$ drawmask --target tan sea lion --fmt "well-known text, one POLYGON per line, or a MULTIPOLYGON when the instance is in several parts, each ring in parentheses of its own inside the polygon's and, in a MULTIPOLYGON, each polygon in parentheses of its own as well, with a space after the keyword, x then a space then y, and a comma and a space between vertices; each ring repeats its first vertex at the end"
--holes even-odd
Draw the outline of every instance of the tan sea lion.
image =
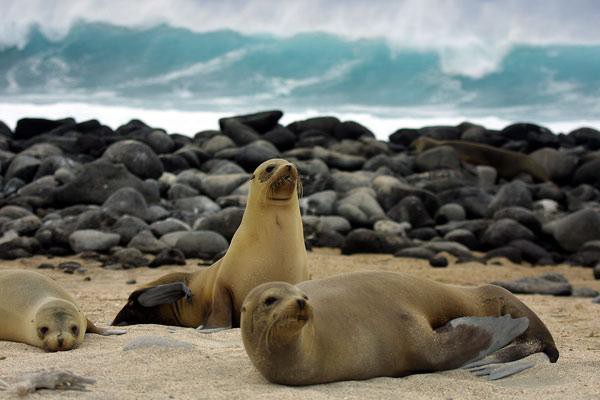
POLYGON ((86 332, 107 335, 122 334, 126 331, 96 327, 83 313, 72 296, 51 279, 36 272, 23 270, 0 270, 0 340, 5 340, 26 343, 43 349, 50 352, 70 350, 77 347, 82 343, 86 332))
POLYGON ((238 327, 241 304, 249 291, 263 282, 280 281, 295 283, 308 279, 307 259, 298 197, 301 186, 296 166, 282 159, 272 159, 261 164, 253 174, 246 208, 241 222, 224 257, 211 266, 194 273, 177 273, 169 274, 145 285, 131 294, 127 303, 113 321, 113 325, 122 325, 150 323, 196 327, 202 326, 205 330, 238 327))
POLYGON ((425 136, 421 136, 412 142, 412 146, 420 153, 431 148, 439 146, 448 146, 454 149, 457 153, 461 161, 475 165, 488 165, 494 167, 500 176, 506 178, 512 178, 521 173, 526 173, 530 175, 535 179, 545 182, 549 180, 548 174, 542 166, 528 155, 521 153, 478 143, 460 140, 438 140, 425 136))
POLYGON ((540 319, 526 306, 507 290, 496 286, 464 287, 443 284, 399 273, 383 272, 359 272, 304 282, 295 285, 279 282, 266 283, 253 289, 245 300, 242 308, 241 327, 244 346, 253 364, 271 382, 289 385, 304 385, 346 380, 358 380, 379 377, 399 377, 414 373, 458 368, 468 363, 480 368, 478 374, 493 373, 492 379, 509 375, 530 366, 505 364, 504 370, 485 370, 487 364, 513 361, 537 352, 545 352, 553 363, 558 359, 558 353, 551 335, 540 319), (476 363, 488 354, 492 355, 476 363))

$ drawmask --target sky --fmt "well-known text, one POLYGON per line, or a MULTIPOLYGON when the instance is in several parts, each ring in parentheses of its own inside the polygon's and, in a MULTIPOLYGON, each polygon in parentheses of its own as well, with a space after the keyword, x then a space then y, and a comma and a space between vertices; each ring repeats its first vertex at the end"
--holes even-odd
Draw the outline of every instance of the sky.
POLYGON ((450 74, 456 73, 477 78, 495 71, 504 57, 514 45, 600 44, 600 1, 588 0, 463 0, 406 0, 402 1, 314 0, 297 1, 245 0, 196 1, 192 0, 148 0, 144 1, 122 0, 0 0, 0 48, 25 45, 31 26, 38 25, 47 37, 58 40, 66 35, 73 24, 79 21, 101 22, 130 27, 148 27, 164 24, 200 32, 230 29, 249 34, 267 33, 278 36, 290 36, 301 32, 322 31, 353 39, 383 38, 395 49, 433 50, 439 54, 443 71, 450 74))

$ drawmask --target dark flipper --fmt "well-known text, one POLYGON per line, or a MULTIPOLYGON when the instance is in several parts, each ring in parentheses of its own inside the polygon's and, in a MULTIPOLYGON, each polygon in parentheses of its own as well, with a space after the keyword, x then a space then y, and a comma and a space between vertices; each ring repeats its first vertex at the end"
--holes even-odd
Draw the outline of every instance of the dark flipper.
POLYGON ((464 317, 452 320, 447 324, 454 328, 461 325, 471 327, 485 332, 491 335, 489 344, 475 355, 469 362, 475 362, 501 349, 509 344, 526 331, 529 325, 529 320, 525 317, 513 319, 508 314, 501 317, 464 317))
POLYGON ((182 298, 191 298, 191 290, 182 282, 164 284, 149 288, 142 291, 137 298, 137 302, 144 307, 152 307, 163 304, 168 304, 173 303, 182 298))
POLYGON ((492 364, 471 368, 469 371, 477 376, 485 378, 489 380, 498 380, 515 374, 521 372, 534 366, 533 362, 521 359, 516 361, 500 364, 492 364))

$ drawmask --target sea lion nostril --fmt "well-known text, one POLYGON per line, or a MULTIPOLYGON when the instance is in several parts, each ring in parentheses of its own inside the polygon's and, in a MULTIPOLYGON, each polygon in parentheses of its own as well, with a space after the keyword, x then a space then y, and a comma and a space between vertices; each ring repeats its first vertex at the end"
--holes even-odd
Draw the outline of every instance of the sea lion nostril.
POLYGON ((288 164, 287 169, 289 171, 293 170, 292 169, 292 165, 290 164, 288 164))
POLYGON ((298 306, 301 310, 305 308, 306 304, 306 300, 302 299, 297 299, 297 302, 298 306))

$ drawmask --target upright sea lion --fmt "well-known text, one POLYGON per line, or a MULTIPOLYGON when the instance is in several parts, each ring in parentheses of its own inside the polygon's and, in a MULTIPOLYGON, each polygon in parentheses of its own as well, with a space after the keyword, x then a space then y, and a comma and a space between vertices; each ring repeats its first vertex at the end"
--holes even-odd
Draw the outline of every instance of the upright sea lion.
POLYGON ((194 273, 177 273, 169 274, 147 284, 130 295, 127 303, 113 321, 113 325, 123 325, 145 323, 153 323, 210 329, 238 327, 241 305, 248 292, 261 283, 276 281, 295 283, 308 279, 307 259, 298 197, 301 186, 296 166, 282 159, 272 159, 261 164, 253 174, 246 208, 241 222, 224 257, 211 266, 194 273))
MULTIPOLYGON (((381 376, 398 377, 414 373, 457 368, 492 354, 478 365, 516 360, 537 352, 545 352, 553 363, 558 359, 558 353, 551 335, 540 319, 526 306, 507 290, 496 286, 464 287, 443 284, 399 273, 383 272, 359 272, 299 283, 295 286, 287 283, 273 282, 260 285, 250 292, 242 307, 241 328, 244 347, 254 365, 271 382, 289 385, 304 385, 346 380, 368 379, 381 376), (515 344, 502 348, 514 340, 515 344)), ((510 366, 500 377, 517 372, 518 368, 510 366)))
POLYGON ((438 146, 448 146, 454 149, 457 153, 461 161, 475 165, 488 165, 494 167, 500 176, 506 178, 512 178, 520 173, 526 173, 532 176, 533 178, 544 182, 549 181, 548 175, 542 166, 528 155, 483 144, 460 140, 437 140, 426 136, 422 136, 413 141, 412 145, 419 153, 431 148, 438 146))
POLYGON ((125 331, 97 327, 85 317, 73 297, 51 279, 36 272, 23 270, 1 270, 0 275, 0 340, 16 341, 39 347, 49 352, 70 350, 77 347, 82 343, 86 332, 106 335, 123 334, 125 331))

